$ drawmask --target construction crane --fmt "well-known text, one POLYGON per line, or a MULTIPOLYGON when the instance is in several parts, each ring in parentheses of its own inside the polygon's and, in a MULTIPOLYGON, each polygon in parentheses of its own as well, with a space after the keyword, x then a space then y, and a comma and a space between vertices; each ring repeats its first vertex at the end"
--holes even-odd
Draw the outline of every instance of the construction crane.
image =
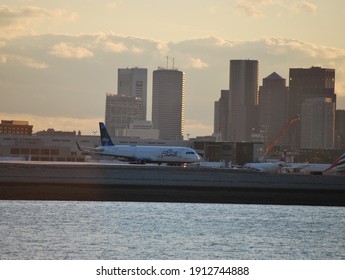
POLYGON ((290 128, 291 128, 301 119, 299 115, 296 115, 290 119, 288 123, 279 133, 274 139, 272 142, 265 146, 264 150, 263 151, 263 155, 266 159, 266 157, 278 142, 286 133, 290 128))

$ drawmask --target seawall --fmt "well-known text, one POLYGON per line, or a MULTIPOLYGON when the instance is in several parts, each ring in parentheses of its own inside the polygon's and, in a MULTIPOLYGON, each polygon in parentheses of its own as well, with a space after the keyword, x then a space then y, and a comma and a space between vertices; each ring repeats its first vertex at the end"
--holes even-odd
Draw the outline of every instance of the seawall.
POLYGON ((345 206, 345 176, 294 175, 288 174, 284 175, 278 174, 262 173, 240 170, 189 167, 185 168, 181 167, 103 164, 73 163, 8 162, 0 162, 0 200, 77 200, 84 201, 133 201, 158 202, 222 203, 261 204, 300 205, 345 206))

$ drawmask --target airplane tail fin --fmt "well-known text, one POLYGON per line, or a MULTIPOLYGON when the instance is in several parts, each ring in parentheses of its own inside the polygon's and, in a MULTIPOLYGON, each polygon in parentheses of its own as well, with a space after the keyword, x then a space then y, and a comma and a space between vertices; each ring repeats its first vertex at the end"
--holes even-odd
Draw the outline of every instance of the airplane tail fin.
POLYGON ((83 151, 83 150, 79 144, 77 140, 76 142, 78 149, 78 150, 83 151))
POLYGON ((100 122, 99 125, 100 129, 101 141, 101 145, 104 146, 114 146, 114 145, 110 137, 104 124, 105 123, 100 122))
POLYGON ((345 153, 341 155, 330 167, 323 171, 323 173, 326 173, 332 171, 345 171, 345 153))

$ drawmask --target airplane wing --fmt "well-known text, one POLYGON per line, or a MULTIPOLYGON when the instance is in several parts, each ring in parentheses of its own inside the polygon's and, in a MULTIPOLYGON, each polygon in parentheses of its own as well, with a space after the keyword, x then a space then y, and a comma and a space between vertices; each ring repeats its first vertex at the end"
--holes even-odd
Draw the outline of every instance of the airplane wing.
POLYGON ((80 151, 82 151, 92 153, 99 153, 104 151, 104 149, 97 147, 99 148, 94 148, 82 146, 81 147, 77 141, 76 142, 77 146, 80 151))

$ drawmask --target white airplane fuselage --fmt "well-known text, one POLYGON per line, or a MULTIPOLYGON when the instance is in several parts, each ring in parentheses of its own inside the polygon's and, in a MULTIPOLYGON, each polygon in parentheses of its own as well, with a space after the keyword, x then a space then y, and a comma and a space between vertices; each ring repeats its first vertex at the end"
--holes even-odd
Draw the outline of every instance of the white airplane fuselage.
POLYGON ((243 166, 243 168, 263 172, 276 172, 280 170, 281 170, 282 166, 283 163, 279 162, 265 162, 263 163, 248 163, 243 166))
POLYGON ((282 161, 276 162, 254 163, 248 163, 243 166, 245 168, 251 169, 263 172, 273 172, 288 173, 311 174, 336 174, 340 172, 345 172, 345 152, 332 164, 314 163, 290 163, 282 161))
POLYGON ((200 161, 200 156, 192 149, 185 147, 158 146, 137 146, 117 145, 112 146, 101 146, 95 149, 97 150, 96 154, 103 155, 113 156, 118 158, 122 158, 126 159, 131 162, 146 163, 192 163, 200 161))
MULTIPOLYGON (((285 165, 282 169, 282 173, 292 173, 307 174, 318 173, 322 173, 330 167, 331 167, 331 164, 321 164, 295 163, 290 163, 285 165)), ((328 172, 329 174, 336 173, 339 171, 343 170, 343 167, 338 169, 336 166, 335 168, 334 168, 328 172)))

